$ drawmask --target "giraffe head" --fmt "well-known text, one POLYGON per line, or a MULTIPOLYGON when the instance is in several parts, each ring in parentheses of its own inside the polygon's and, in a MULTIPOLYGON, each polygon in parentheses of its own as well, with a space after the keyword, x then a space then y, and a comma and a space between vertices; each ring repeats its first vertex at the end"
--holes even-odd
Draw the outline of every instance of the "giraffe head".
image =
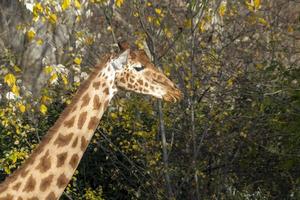
POLYGON ((116 73, 115 83, 118 88, 136 92, 139 93, 151 95, 155 97, 169 101, 175 102, 181 99, 182 95, 181 91, 176 87, 174 83, 170 80, 156 67, 150 62, 150 60, 144 51, 140 50, 135 50, 125 49, 116 59, 113 63, 116 73))

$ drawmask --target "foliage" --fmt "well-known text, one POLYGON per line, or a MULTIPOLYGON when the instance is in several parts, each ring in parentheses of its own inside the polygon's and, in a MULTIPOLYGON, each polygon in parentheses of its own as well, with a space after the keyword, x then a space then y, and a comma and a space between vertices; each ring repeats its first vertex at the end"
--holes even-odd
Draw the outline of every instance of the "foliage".
POLYGON ((22 0, 18 1, 4 1, 0 3, 0 18, 4 20, 0 28, 0 179, 2 180, 26 159, 44 134, 54 123, 62 111, 70 102, 72 95, 104 53, 117 50, 116 39, 126 39, 140 49, 147 47, 153 57, 153 61, 178 85, 184 94, 183 100, 177 104, 163 104, 163 113, 167 144, 163 145, 159 127, 158 110, 155 99, 138 95, 121 93, 114 99, 102 120, 77 170, 62 199, 251 199, 300 199, 300 173, 300 144, 299 35, 299 13, 296 9, 299 3, 291 0, 266 1, 254 0, 237 1, 219 0, 168 1, 84 0, 39 1, 22 0), (163 160, 163 147, 168 151, 168 169, 163 160), (163 178, 166 173, 171 177, 169 183, 163 178), (21 16, 11 15, 17 10, 21 16), (169 193, 167 183, 173 190, 169 193))

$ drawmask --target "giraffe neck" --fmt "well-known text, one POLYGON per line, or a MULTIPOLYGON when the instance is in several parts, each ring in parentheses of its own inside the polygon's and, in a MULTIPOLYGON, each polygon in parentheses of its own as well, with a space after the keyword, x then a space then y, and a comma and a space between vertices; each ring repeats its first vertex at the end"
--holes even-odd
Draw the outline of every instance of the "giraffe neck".
POLYGON ((0 185, 0 200, 44 199, 51 200, 58 199, 61 195, 72 177, 85 150, 90 141, 101 118, 116 90, 114 83, 115 74, 113 66, 111 64, 111 59, 107 58, 105 63, 99 66, 95 70, 79 89, 72 101, 52 128, 48 132, 39 145, 26 162, 0 185))

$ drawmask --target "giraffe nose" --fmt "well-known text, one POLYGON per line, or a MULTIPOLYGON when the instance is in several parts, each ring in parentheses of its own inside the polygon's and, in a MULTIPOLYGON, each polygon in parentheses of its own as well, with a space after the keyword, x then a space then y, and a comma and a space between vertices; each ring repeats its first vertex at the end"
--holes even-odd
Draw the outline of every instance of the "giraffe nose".
POLYGON ((182 93, 178 88, 172 87, 173 88, 168 88, 167 92, 163 97, 164 100, 170 102, 172 102, 176 103, 178 101, 182 99, 183 95, 182 93))

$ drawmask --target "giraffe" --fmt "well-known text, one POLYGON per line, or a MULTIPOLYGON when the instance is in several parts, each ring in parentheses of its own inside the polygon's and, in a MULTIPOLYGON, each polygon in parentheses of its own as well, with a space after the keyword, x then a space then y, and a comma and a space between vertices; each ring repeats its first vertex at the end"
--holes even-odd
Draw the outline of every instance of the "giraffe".
POLYGON ((0 200, 37 200, 41 199, 50 200, 54 200, 59 199, 74 173, 86 149, 103 114, 111 100, 118 90, 122 89, 144 94, 151 95, 157 98, 175 102, 180 99, 182 95, 179 89, 159 70, 151 63, 144 51, 140 50, 131 50, 124 42, 121 46, 121 52, 117 55, 106 55, 100 64, 96 65, 95 69, 79 88, 72 101, 63 112, 53 126, 48 131, 41 142, 26 161, 11 175, 0 185, 0 200))

